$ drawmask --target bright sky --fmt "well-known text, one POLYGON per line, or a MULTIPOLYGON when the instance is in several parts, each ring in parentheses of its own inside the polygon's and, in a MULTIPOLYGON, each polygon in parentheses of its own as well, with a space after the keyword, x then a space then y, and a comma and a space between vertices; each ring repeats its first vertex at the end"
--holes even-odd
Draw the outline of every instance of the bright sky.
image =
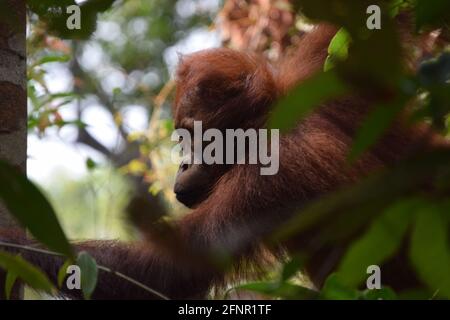
MULTIPOLYGON (((54 174, 62 172, 73 177, 79 177, 87 173, 85 162, 88 156, 97 162, 105 161, 101 154, 85 146, 71 144, 76 135, 76 130, 67 125, 57 134, 56 129, 48 130, 45 138, 40 139, 34 135, 28 135, 28 176, 37 183, 45 185, 54 174)), ((195 31, 189 36, 174 46, 167 49, 164 55, 165 60, 171 71, 175 68, 178 58, 178 53, 189 53, 212 47, 220 46, 220 39, 217 32, 202 28, 195 31)), ((86 111, 83 119, 89 126, 89 132, 96 138, 110 148, 115 148, 117 133, 111 116, 99 106, 92 106, 86 111)), ((70 90, 71 86, 70 77, 66 72, 64 68, 58 67, 58 64, 49 64, 48 73, 46 79, 51 92, 61 92, 70 90)), ((126 110, 124 117, 125 125, 136 130, 142 130, 147 126, 147 120, 142 107, 131 107, 126 110)), ((74 105, 67 105, 60 110, 64 119, 73 119, 75 115, 74 105)), ((99 58, 99 54, 92 48, 88 57, 92 62, 99 58)), ((112 82, 121 80, 112 78, 112 82)))

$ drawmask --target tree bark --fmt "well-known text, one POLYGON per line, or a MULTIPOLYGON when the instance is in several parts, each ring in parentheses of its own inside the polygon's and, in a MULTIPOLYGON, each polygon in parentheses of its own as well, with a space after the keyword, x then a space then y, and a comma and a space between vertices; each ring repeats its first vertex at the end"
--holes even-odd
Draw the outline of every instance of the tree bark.
MULTIPOLYGON (((26 65, 26 52, 25 43, 26 17, 25 0, 2 0, 0 7, 0 119, 0 159, 4 160, 18 167, 24 172, 26 171, 27 130, 26 65)), ((15 222, 8 213, 4 206, 0 201, 0 227, 8 227, 13 226, 15 222)), ((21 295, 21 290, 17 287, 13 292, 12 298, 19 298, 21 295)), ((3 291, 4 279, 0 279, 0 299, 3 297, 3 291)))

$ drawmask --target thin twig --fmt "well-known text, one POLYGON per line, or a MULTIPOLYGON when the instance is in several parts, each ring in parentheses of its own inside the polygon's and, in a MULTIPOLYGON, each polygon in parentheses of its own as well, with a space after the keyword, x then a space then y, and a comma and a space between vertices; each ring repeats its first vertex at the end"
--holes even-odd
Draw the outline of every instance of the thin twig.
POLYGON ((157 291, 130 277, 122 273, 100 265, 98 265, 98 269, 100 269, 106 272, 109 272, 143 289, 159 297, 164 300, 170 300, 168 297, 161 293, 157 291))
POLYGON ((9 247, 27 250, 50 255, 59 256, 63 256, 63 255, 56 252, 51 251, 43 249, 36 248, 28 246, 12 243, 0 241, 0 246, 9 247))
MULTIPOLYGON (((133 284, 164 300, 170 300, 168 297, 161 293, 132 278, 122 273, 101 265, 97 265, 98 269, 108 272, 133 284)), ((0 241, 0 246, 15 248, 26 250, 49 255, 64 257, 64 255, 51 251, 43 249, 36 248, 24 245, 22 245, 0 241)))

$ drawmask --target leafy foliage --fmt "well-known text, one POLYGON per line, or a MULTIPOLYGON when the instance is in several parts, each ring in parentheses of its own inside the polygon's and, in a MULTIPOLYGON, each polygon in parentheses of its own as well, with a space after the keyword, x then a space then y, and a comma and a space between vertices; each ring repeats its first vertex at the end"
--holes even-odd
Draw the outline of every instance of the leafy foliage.
POLYGON ((448 215, 450 207, 448 202, 443 205, 429 203, 427 207, 422 208, 417 215, 411 238, 411 246, 410 250, 411 260, 416 269, 418 274, 431 290, 438 290, 437 295, 450 298, 450 253, 448 243, 448 215))
POLYGON ((344 94, 347 90, 344 84, 336 75, 332 70, 328 72, 320 73, 305 81, 295 89, 294 89, 284 98, 278 103, 274 109, 273 114, 271 118, 270 127, 274 128, 291 129, 297 122, 305 117, 323 102, 328 99, 335 98, 344 94))
POLYGON ((324 67, 324 71, 327 71, 333 67, 333 61, 338 60, 345 60, 348 55, 348 50, 351 40, 350 36, 347 31, 342 27, 336 34, 331 41, 328 50, 328 56, 325 62, 324 67))
POLYGON ((85 299, 89 299, 91 296, 96 286, 98 274, 98 270, 97 265, 95 259, 86 252, 79 252, 76 263, 80 267, 81 271, 81 286, 85 299))
MULTIPOLYGON (((155 151, 172 127, 167 115, 167 103, 172 87, 165 84, 170 76, 162 57, 165 49, 184 37, 191 28, 212 21, 208 14, 193 15, 182 19, 172 10, 177 1, 146 1, 120 2, 121 12, 112 0, 88 0, 81 7, 86 24, 80 31, 69 31, 65 28, 66 16, 64 8, 75 2, 71 0, 28 0, 35 25, 30 41, 37 50, 30 53, 28 94, 32 105, 28 127, 42 133, 50 126, 74 125, 83 133, 86 126, 81 120, 82 108, 76 119, 66 120, 61 117, 59 108, 75 101, 81 104, 93 91, 104 108, 110 112, 128 147, 138 147, 141 157, 129 160, 122 170, 130 175, 141 175, 151 181, 160 181, 162 174, 148 165, 148 155, 152 149, 152 164, 157 166, 165 151, 155 151), (110 69, 125 75, 128 82, 137 84, 125 89, 119 88, 105 90, 96 71, 76 65, 89 45, 94 43, 108 57, 110 69), (148 133, 129 134, 123 127, 122 109, 132 103, 150 105, 152 115, 148 133), (74 79, 74 87, 70 92, 50 93, 45 83, 46 67, 53 63, 66 64, 74 79), (94 34, 99 13, 101 22, 109 21, 117 25, 128 25, 121 32, 121 46, 94 34), (89 43, 68 43, 54 37, 50 47, 46 31, 62 38, 75 39, 92 39, 89 43), (137 36, 130 23, 141 23, 143 17, 149 25, 137 36), (157 79, 150 85, 145 83, 143 73, 157 79)), ((325 226, 319 235, 320 245, 346 243, 348 249, 335 273, 328 277, 321 291, 312 290, 295 279, 308 257, 300 255, 286 262, 273 279, 242 284, 232 289, 254 291, 273 298, 296 299, 392 299, 412 297, 413 293, 395 292, 386 287, 376 290, 361 290, 368 265, 384 263, 404 244, 408 244, 410 261, 422 283, 420 297, 450 298, 450 251, 448 245, 450 215, 450 155, 447 151, 419 155, 356 184, 312 202, 272 236, 276 240, 285 239, 320 225, 325 226), (430 191, 425 193, 420 186, 430 185, 430 191)), ((418 47, 402 48, 401 36, 397 31, 395 17, 404 14, 411 15, 416 23, 416 36, 424 36, 435 28, 441 28, 441 34, 449 35, 450 8, 448 0, 399 0, 387 1, 304 0, 295 2, 294 10, 309 21, 327 21, 342 27, 330 43, 324 71, 307 80, 278 103, 270 120, 270 126, 287 130, 325 102, 355 91, 376 90, 381 96, 388 95, 390 99, 380 101, 364 121, 349 152, 349 161, 356 161, 375 145, 392 124, 393 119, 409 105, 413 105, 411 120, 428 122, 443 133, 449 132, 450 114, 450 55, 448 46, 438 46, 424 57, 418 57, 418 47), (380 5, 382 14, 382 30, 368 30, 366 26, 366 7, 375 4, 380 5), (405 50, 421 63, 414 73, 403 63, 405 50)), ((74 259, 72 250, 49 203, 32 183, 7 165, 0 163, 0 196, 12 213, 40 242, 70 258, 65 266, 74 259)), ((7 295, 18 276, 35 288, 50 291, 52 287, 41 273, 22 259, 0 252, 0 266, 8 270, 7 295)), ((94 259, 85 253, 81 253, 76 260, 82 271, 83 295, 88 299, 94 290, 98 274, 98 268, 94 259)), ((149 191, 155 194, 165 188, 160 184, 153 184, 149 191)), ((90 157, 85 162, 89 169, 94 170, 98 165, 90 157)), ((60 286, 65 275, 63 266, 58 277, 60 286)), ((103 148, 97 148, 110 156, 103 148)))
POLYGON ((54 292, 54 288, 52 284, 46 275, 41 271, 29 263, 19 256, 15 256, 5 252, 0 252, 0 267, 8 271, 8 274, 5 288, 6 296, 9 297, 11 290, 16 279, 20 278, 26 283, 36 290, 41 290, 45 292, 50 293, 54 292))
POLYGON ((338 271, 341 281, 350 287, 357 287, 367 276, 366 271, 366 267, 372 265, 380 265, 399 249, 401 245, 412 217, 413 212, 419 208, 422 204, 420 199, 409 200, 401 201, 386 209, 384 213, 375 219, 371 226, 365 234, 351 245, 341 263, 338 271))
POLYGON ((349 160, 352 161, 356 159, 360 156, 370 147, 375 144, 385 131, 389 128, 396 117, 401 112, 406 101, 406 97, 402 96, 391 102, 377 106, 376 106, 374 111, 366 118, 358 132, 358 133, 354 140, 349 156, 349 160))
MULTIPOLYGON (((442 175, 448 178, 449 163, 448 153, 420 156, 412 162, 406 162, 380 175, 371 177, 361 183, 314 202, 281 229, 276 237, 288 238, 292 235, 312 229, 319 224, 329 224, 319 236, 323 243, 342 241, 354 234, 364 225, 371 221, 370 226, 356 241, 352 241, 336 273, 327 280, 320 296, 328 299, 397 298, 389 288, 364 292, 355 291, 367 277, 366 267, 373 264, 380 265, 398 250, 404 244, 410 225, 414 225, 410 241, 411 262, 415 267, 419 276, 428 287, 428 297, 435 295, 448 298, 448 280, 450 265, 448 261, 449 249, 446 241, 449 224, 449 183, 443 183, 442 175), (439 189, 425 197, 418 187, 427 181, 432 181, 439 189), (347 225, 338 222, 346 221, 347 225)), ((420 1, 416 3, 409 1, 392 1, 387 11, 384 2, 376 2, 388 15, 382 15, 382 29, 368 33, 361 18, 363 10, 370 4, 364 1, 353 2, 336 0, 327 2, 315 1, 299 1, 299 7, 308 18, 328 21, 345 28, 339 31, 330 44, 325 70, 333 69, 338 81, 363 90, 368 87, 380 88, 381 92, 389 91, 393 97, 386 103, 379 104, 363 123, 356 136, 349 154, 349 161, 355 161, 377 142, 391 125, 394 118, 412 101, 417 102, 412 120, 430 120, 435 128, 445 132, 446 120, 449 116, 450 96, 450 78, 448 68, 448 51, 436 51, 436 57, 423 61, 414 77, 401 63, 400 37, 396 33, 393 21, 395 16, 405 11, 414 11, 419 33, 425 33, 432 27, 442 27, 443 32, 448 32, 448 10, 441 10, 449 4, 444 1, 420 1)), ((316 102, 328 98, 329 88, 319 86, 306 90, 301 102, 313 98, 316 102)), ((302 118, 299 110, 295 112, 277 110, 271 119, 288 118, 291 124, 302 118)))
POLYGON ((32 183, 15 168, 8 164, 0 161, 0 179, 2 182, 0 189, 0 198, 5 204, 13 215, 18 221, 32 233, 35 238, 53 250, 69 257, 73 256, 72 248, 67 239, 62 229, 51 205, 33 183, 32 183))
POLYGON ((88 0, 79 5, 83 22, 81 28, 71 30, 66 27, 67 20, 70 14, 67 12, 67 8, 77 3, 73 0, 28 0, 27 3, 29 8, 40 17, 41 20, 47 24, 47 30, 59 37, 71 39, 85 39, 89 38, 96 28, 97 14, 106 10, 111 7, 115 0, 88 0))

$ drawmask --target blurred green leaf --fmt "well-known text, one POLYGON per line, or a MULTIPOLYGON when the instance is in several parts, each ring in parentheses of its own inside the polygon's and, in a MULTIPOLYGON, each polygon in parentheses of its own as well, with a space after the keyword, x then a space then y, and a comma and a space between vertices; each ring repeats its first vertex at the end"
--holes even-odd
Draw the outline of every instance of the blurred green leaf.
POLYGON ((353 242, 342 260, 338 269, 339 279, 348 287, 356 288, 367 276, 366 270, 369 265, 380 265, 393 254, 394 254, 401 244, 409 224, 413 212, 423 204, 423 200, 419 199, 406 199, 398 202, 390 207, 374 221, 366 233, 359 239, 353 242))
POLYGON ((10 298, 11 292, 16 281, 18 277, 17 274, 16 275, 14 271, 8 271, 6 277, 5 282, 5 286, 4 291, 5 289, 5 296, 8 301, 10 298))
POLYGON ((355 34, 351 32, 352 41, 349 46, 347 59, 336 64, 336 70, 345 79, 350 81, 350 83, 363 92, 365 91, 372 92, 379 87, 382 90, 396 88, 402 79, 403 65, 401 54, 402 50, 396 28, 394 22, 387 17, 384 16, 381 30, 369 30, 366 28, 355 34))
POLYGON ((72 124, 78 127, 79 128, 83 129, 88 127, 88 125, 81 120, 76 120, 72 121, 65 121, 66 124, 72 124))
POLYGON ((2 181, 0 188, 0 197, 13 216, 25 227, 29 230, 36 239, 44 244, 50 249, 63 254, 68 257, 73 256, 72 248, 67 239, 62 229, 51 205, 34 184, 30 181, 14 167, 0 160, 0 181, 2 181))
POLYGON ((437 129, 443 131, 446 129, 446 123, 450 110, 450 85, 443 85, 441 86, 436 86, 430 89, 428 98, 426 99, 425 110, 425 115, 431 116, 433 126, 437 129))
MULTIPOLYGON (((26 261, 21 257, 17 255, 17 256, 4 252, 0 252, 0 267, 10 272, 11 272, 33 288, 37 290, 41 290, 47 293, 52 293, 54 289, 53 285, 44 273, 26 261)), ((12 287, 11 283, 12 277, 7 285, 12 287)))
POLYGON ((71 264, 72 266, 73 262, 71 259, 67 259, 64 263, 60 268, 58 272, 57 279, 57 283, 59 288, 62 288, 63 282, 67 275, 67 269, 71 264))
POLYGON ((324 67, 324 71, 330 70, 334 65, 334 61, 339 60, 345 60, 348 55, 348 50, 351 39, 350 34, 343 28, 341 28, 332 39, 328 48, 328 56, 325 62, 324 67))
POLYGON ((417 28, 423 27, 424 25, 441 26, 450 21, 450 2, 447 0, 416 0, 417 2, 415 7, 415 11, 417 28))
POLYGON ((118 87, 115 87, 113 90, 113 94, 114 98, 118 98, 116 97, 122 94, 122 89, 118 87))
MULTIPOLYGON (((360 209, 363 205, 376 208, 381 205, 385 205, 397 200, 401 197, 409 195, 412 190, 415 190, 434 177, 439 176, 442 171, 449 167, 450 163, 450 151, 442 151, 420 154, 413 158, 401 162, 391 169, 382 171, 372 175, 365 179, 355 184, 324 196, 317 200, 313 201, 299 211, 276 231, 271 237, 272 241, 279 241, 288 239, 293 236, 298 235, 318 225, 322 225, 333 224, 337 222, 332 218, 336 217, 342 220, 349 213, 360 209)), ((368 222, 374 217, 370 215, 360 215, 368 222)))
POLYGON ((370 289, 364 291, 361 296, 364 300, 397 300, 398 298, 396 293, 390 288, 384 287, 385 288, 378 289, 374 289, 370 290, 370 289))
POLYGON ((87 252, 83 251, 78 254, 77 260, 77 264, 81 270, 81 286, 84 298, 89 299, 94 291, 97 283, 98 273, 98 269, 97 264, 94 258, 87 252))
POLYGON ((246 290, 255 292, 272 297, 277 297, 287 299, 311 299, 315 298, 319 295, 316 291, 297 285, 286 282, 278 283, 280 282, 253 282, 234 287, 232 290, 246 290))
POLYGON ((427 290, 421 288, 419 289, 414 289, 403 291, 398 293, 398 299, 401 300, 428 300, 432 298, 432 294, 427 290))
POLYGON ((305 262, 305 258, 304 257, 299 255, 294 255, 288 262, 284 264, 281 276, 281 281, 286 281, 293 277, 303 266, 305 262))
POLYGON ((308 18, 319 21, 328 21, 338 26, 342 26, 351 31, 358 30, 366 26, 366 20, 360 18, 365 15, 366 9, 369 5, 381 3, 376 0, 371 1, 365 0, 354 1, 338 0, 316 1, 318 0, 303 0, 294 2, 294 3, 301 13, 307 16, 308 18))
POLYGON ((270 118, 269 123, 270 128, 275 128, 283 130, 287 130, 294 127, 297 123, 309 114, 313 109, 318 107, 327 100, 343 95, 349 90, 345 85, 333 71, 316 74, 292 90, 283 98, 278 102, 273 111, 270 118))
POLYGON ((374 107, 374 111, 371 112, 364 121, 358 131, 352 145, 348 158, 350 162, 354 161, 366 151, 371 146, 375 144, 382 135, 390 126, 393 122, 398 114, 403 110, 407 99, 403 96, 402 96, 389 103, 379 105, 374 107))
POLYGON ((110 8, 115 1, 116 0, 87 0, 79 5, 81 12, 81 28, 72 30, 68 29, 66 24, 70 14, 67 13, 66 8, 77 3, 73 0, 27 0, 28 8, 39 16, 39 18, 47 24, 47 28, 49 32, 63 39, 88 39, 95 30, 96 26, 97 14, 110 8))
POLYGON ((162 186, 160 182, 156 181, 149 186, 149 191, 153 196, 157 196, 160 191, 161 193, 162 187, 162 186))
POLYGON ((88 170, 92 170, 96 168, 97 167, 97 163, 91 158, 89 156, 86 160, 86 166, 88 170))
POLYGON ((449 225, 447 220, 442 217, 449 212, 442 212, 440 205, 436 203, 430 203, 427 207, 423 207, 417 214, 417 218, 415 222, 411 237, 410 254, 411 261, 418 275, 429 287, 432 291, 439 290, 437 295, 450 298, 450 253, 448 243, 448 236, 449 225))
POLYGON ((71 57, 68 55, 48 55, 44 56, 35 63, 34 66, 37 66, 42 65, 47 63, 58 62, 66 62, 70 61, 71 57))
POLYGON ((160 119, 161 125, 167 133, 170 133, 174 131, 175 130, 174 123, 172 119, 162 119, 161 121, 160 119))
POLYGON ((390 16, 395 17, 400 11, 400 9, 402 6, 406 1, 404 0, 392 0, 389 5, 389 10, 390 16))
POLYGON ((324 285, 321 291, 320 295, 322 299, 333 300, 356 300, 358 297, 358 291, 348 287, 343 284, 342 283, 337 274, 331 274, 326 280, 324 285))
POLYGON ((38 97, 37 96, 36 89, 32 82, 28 81, 27 89, 27 95, 28 97, 31 101, 33 105, 34 108, 38 107, 39 103, 38 97))
POLYGON ((113 4, 116 0, 87 0, 81 5, 85 8, 90 11, 101 12, 103 12, 109 9, 113 4))

